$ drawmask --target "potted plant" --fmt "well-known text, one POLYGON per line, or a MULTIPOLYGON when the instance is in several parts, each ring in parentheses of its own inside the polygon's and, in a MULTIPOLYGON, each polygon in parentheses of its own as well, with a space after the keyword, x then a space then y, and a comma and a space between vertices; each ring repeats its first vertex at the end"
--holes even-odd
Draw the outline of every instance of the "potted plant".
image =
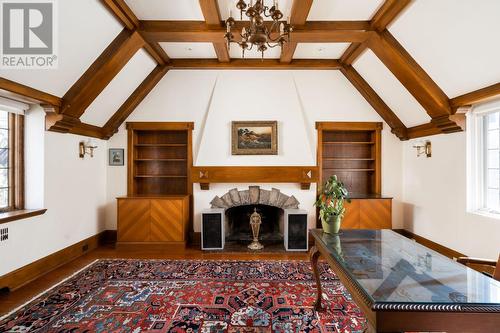
POLYGON ((344 184, 338 180, 337 176, 333 174, 323 186, 315 204, 319 209, 320 218, 322 223, 323 231, 330 234, 338 234, 341 224, 341 222, 345 212, 344 201, 350 202, 348 196, 348 192, 344 184))

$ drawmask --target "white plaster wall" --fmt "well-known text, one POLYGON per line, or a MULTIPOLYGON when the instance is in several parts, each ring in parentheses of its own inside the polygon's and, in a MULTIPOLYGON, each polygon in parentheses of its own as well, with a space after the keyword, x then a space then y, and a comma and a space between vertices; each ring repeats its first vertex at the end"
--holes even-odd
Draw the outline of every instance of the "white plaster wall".
POLYGON ((44 111, 40 108, 36 108, 27 114, 26 125, 27 132, 26 187, 29 208, 48 208, 46 215, 17 221, 1 225, 9 228, 9 240, 0 244, 0 276, 96 234, 104 229, 104 210, 106 190, 106 145, 104 141, 96 140, 98 148, 93 159, 87 158, 81 160, 78 156, 78 142, 87 138, 44 131, 44 111))
POLYGON ((466 133, 458 133, 446 135, 438 135, 423 139, 429 139, 432 143, 432 158, 418 157, 413 147, 414 141, 404 143, 404 176, 403 181, 404 197, 404 228, 424 237, 470 256, 482 257, 496 259, 500 252, 500 219, 490 218, 466 212, 466 133))
MULTIPOLYGON (((193 157, 195 165, 316 165, 316 121, 383 121, 350 83, 337 71, 194 71, 170 71, 126 121, 192 121, 196 124, 193 133, 193 157), (277 120, 279 128, 279 153, 275 156, 232 156, 230 146, 231 124, 232 120, 277 120), (250 102, 259 92, 264 92, 263 102, 258 104, 250 102), (271 98, 267 97, 266 91, 272 91, 271 98)), ((382 138, 382 193, 394 197, 393 226, 399 229, 402 225, 402 186, 402 144, 391 132, 385 123, 382 138)), ((315 185, 306 191, 300 190, 299 184, 211 184, 209 191, 200 191, 199 184, 194 184, 194 229, 199 232, 200 212, 210 207, 210 202, 215 195, 221 195, 236 186, 241 190, 251 185, 259 185, 265 189, 280 188, 283 193, 296 196, 301 203, 301 208, 310 211, 310 227, 315 226, 313 205, 316 191, 315 185)), ((116 229, 116 197, 126 195, 126 166, 120 167, 107 167, 108 190, 107 194, 106 229, 116 229)), ((118 133, 108 141, 108 148, 127 148, 126 130, 123 124, 118 133)))

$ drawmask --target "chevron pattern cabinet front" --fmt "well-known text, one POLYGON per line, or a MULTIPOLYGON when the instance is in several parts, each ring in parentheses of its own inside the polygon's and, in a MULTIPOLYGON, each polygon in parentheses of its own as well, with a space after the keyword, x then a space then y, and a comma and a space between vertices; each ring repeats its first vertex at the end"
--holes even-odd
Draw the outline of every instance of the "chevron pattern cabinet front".
POLYGON ((352 199, 351 203, 347 203, 345 207, 346 209, 345 215, 342 223, 341 228, 346 229, 392 229, 392 199, 388 198, 370 198, 368 199, 352 199))
POLYGON ((141 197, 134 197, 118 198, 118 220, 117 224, 118 234, 118 245, 122 247, 128 245, 147 245, 164 246, 178 245, 184 247, 187 240, 187 230, 189 219, 189 196, 152 197, 151 198, 141 197))

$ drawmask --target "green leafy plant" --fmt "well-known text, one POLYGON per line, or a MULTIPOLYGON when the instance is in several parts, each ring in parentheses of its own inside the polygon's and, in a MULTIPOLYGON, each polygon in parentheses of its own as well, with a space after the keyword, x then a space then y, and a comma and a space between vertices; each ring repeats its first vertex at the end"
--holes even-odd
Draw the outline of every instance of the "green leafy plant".
POLYGON ((320 191, 317 201, 315 202, 315 206, 319 208, 320 216, 321 220, 325 223, 329 223, 332 217, 338 217, 343 218, 345 212, 344 201, 350 202, 347 189, 343 183, 339 181, 336 175, 333 175, 327 180, 320 191))

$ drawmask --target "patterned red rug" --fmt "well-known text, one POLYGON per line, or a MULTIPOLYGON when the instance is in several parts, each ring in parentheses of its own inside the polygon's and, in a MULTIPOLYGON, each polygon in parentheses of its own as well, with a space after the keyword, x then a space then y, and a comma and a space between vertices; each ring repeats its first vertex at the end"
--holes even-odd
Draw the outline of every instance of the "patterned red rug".
POLYGON ((315 286, 308 262, 280 261, 175 261, 153 260, 99 260, 16 311, 0 320, 0 332, 24 332, 28 331, 53 332, 196 332, 204 333, 242 332, 362 332, 366 320, 345 289, 326 265, 321 267, 325 299, 326 311, 317 314, 312 307, 315 297, 315 286))

